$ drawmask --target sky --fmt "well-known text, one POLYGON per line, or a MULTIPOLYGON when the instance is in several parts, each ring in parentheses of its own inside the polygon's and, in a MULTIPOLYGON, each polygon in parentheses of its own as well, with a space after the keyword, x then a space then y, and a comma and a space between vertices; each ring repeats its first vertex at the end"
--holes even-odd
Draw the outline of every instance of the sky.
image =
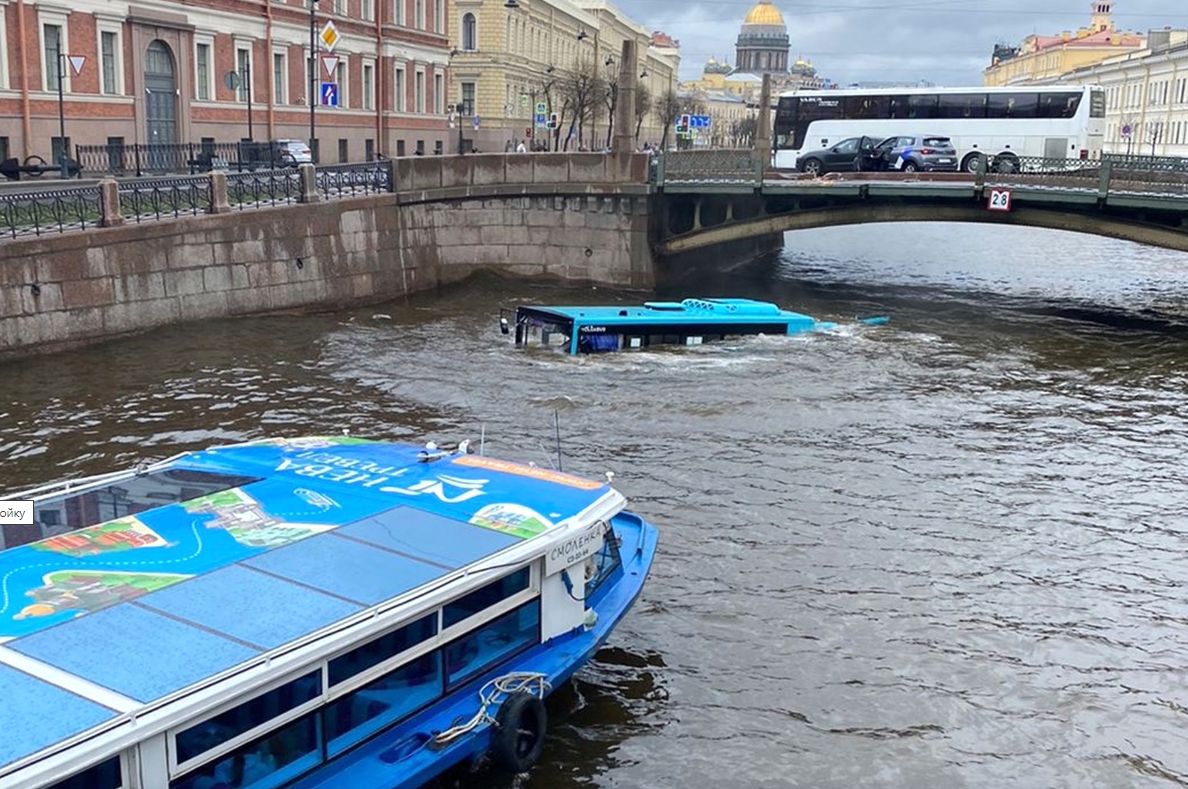
MULTIPOLYGON (((980 85, 995 42, 1017 44, 1030 33, 1054 34, 1088 25, 1090 0, 855 0, 774 0, 788 22, 792 57, 802 56, 815 64, 819 74, 842 85, 864 81, 927 81, 947 86, 980 85)), ((710 55, 734 62, 734 42, 743 18, 756 0, 612 0, 624 13, 651 29, 664 31, 680 41, 682 54, 681 79, 697 78, 710 55)), ((1118 29, 1141 32, 1160 27, 1188 28, 1188 0, 1114 0, 1114 18, 1118 29)))

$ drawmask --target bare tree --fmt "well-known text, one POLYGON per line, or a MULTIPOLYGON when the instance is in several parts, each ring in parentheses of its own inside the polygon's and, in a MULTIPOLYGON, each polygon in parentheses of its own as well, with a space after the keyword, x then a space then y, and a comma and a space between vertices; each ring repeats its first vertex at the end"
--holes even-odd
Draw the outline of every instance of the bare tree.
POLYGON ((638 143, 641 129, 646 116, 652 109, 652 97, 650 92, 645 83, 641 81, 636 86, 635 103, 636 122, 635 129, 635 138, 638 143))
POLYGON ((757 118, 754 116, 751 116, 735 121, 732 125, 730 132, 733 146, 744 148, 749 148, 753 146, 757 131, 757 118))
MULTIPOLYGON (((584 137, 586 123, 592 121, 603 92, 602 80, 596 74, 588 57, 578 62, 572 72, 563 76, 559 82, 560 91, 572 111, 579 144, 584 137)), ((567 135, 565 149, 568 150, 569 139, 567 135)))
POLYGON ((603 103, 607 110, 607 116, 608 120, 605 147, 610 148, 616 119, 616 113, 619 95, 617 80, 607 79, 602 87, 602 97, 603 103))
POLYGON ((667 146, 667 139, 669 131, 681 113, 681 104, 674 90, 670 87, 666 92, 656 98, 653 107, 653 111, 662 124, 663 129, 661 143, 661 150, 665 150, 667 146))

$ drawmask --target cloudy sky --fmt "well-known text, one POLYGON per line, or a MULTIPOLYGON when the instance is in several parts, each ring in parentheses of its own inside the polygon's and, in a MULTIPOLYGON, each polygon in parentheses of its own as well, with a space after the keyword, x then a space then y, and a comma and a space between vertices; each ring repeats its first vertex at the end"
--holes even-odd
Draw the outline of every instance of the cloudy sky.
MULTIPOLYGON (((995 41, 1016 43, 1032 32, 1051 34, 1088 25, 1090 0, 840 0, 774 0, 788 22, 793 57, 800 55, 812 61, 822 75, 843 85, 859 81, 911 81, 922 79, 945 85, 981 84, 980 72, 987 64, 995 41)), ((625 13, 652 29, 665 31, 681 42, 683 79, 695 78, 710 55, 734 61, 734 42, 741 21, 756 0, 614 0, 625 13)), ((1188 0, 1115 0, 1115 21, 1120 29, 1141 31, 1168 26, 1182 29, 1188 26, 1188 0)))

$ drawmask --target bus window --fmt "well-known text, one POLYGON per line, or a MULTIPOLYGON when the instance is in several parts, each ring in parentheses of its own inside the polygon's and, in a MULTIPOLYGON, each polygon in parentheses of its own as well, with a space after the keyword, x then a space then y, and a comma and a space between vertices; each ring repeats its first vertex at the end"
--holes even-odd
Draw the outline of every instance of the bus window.
POLYGON ((972 94, 948 94, 939 96, 938 118, 959 119, 984 119, 986 115, 986 94, 976 93, 972 94))
POLYGON ((992 118, 1036 118, 1038 109, 1038 93, 1004 93, 1002 94, 988 94, 987 117, 992 118))
POLYGON ((1044 93, 1039 95, 1038 106, 1036 117, 1047 118, 1071 118, 1075 117, 1081 98, 1080 93, 1044 93))
POLYGON ((843 115, 846 119, 871 120, 885 117, 889 102, 886 96, 852 96, 844 99, 844 111, 843 115))
POLYGON ((887 118, 892 119, 904 119, 909 117, 909 96, 899 95, 901 96, 890 96, 887 118))
POLYGON ((909 114, 908 118, 925 119, 930 119, 941 117, 938 113, 939 105, 939 97, 935 94, 917 94, 908 97, 909 114))

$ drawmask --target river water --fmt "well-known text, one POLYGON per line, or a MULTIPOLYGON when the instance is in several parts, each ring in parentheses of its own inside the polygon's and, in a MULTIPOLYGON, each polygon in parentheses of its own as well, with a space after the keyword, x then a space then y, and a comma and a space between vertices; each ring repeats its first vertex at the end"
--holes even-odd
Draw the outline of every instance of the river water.
POLYGON ((8 491, 65 475, 104 471, 183 449, 262 436, 330 432, 443 443, 486 433, 488 453, 549 464, 554 411, 559 412, 565 470, 593 475, 613 469, 618 487, 663 530, 661 550, 645 594, 598 660, 550 702, 551 734, 543 762, 526 780, 455 770, 439 786, 598 787, 888 787, 1164 787, 1188 784, 1188 486, 1184 481, 1188 385, 1188 256, 1108 240, 1021 228, 921 224, 831 229, 790 234, 783 254, 755 261, 729 261, 718 274, 690 273, 660 295, 750 295, 844 323, 836 332, 806 338, 760 338, 694 349, 576 359, 515 352, 496 330, 495 309, 518 302, 638 302, 642 294, 556 288, 487 279, 391 305, 324 315, 235 320, 168 329, 74 353, 0 366, 0 487, 8 491), (849 317, 890 313, 889 326, 854 328, 849 317))

